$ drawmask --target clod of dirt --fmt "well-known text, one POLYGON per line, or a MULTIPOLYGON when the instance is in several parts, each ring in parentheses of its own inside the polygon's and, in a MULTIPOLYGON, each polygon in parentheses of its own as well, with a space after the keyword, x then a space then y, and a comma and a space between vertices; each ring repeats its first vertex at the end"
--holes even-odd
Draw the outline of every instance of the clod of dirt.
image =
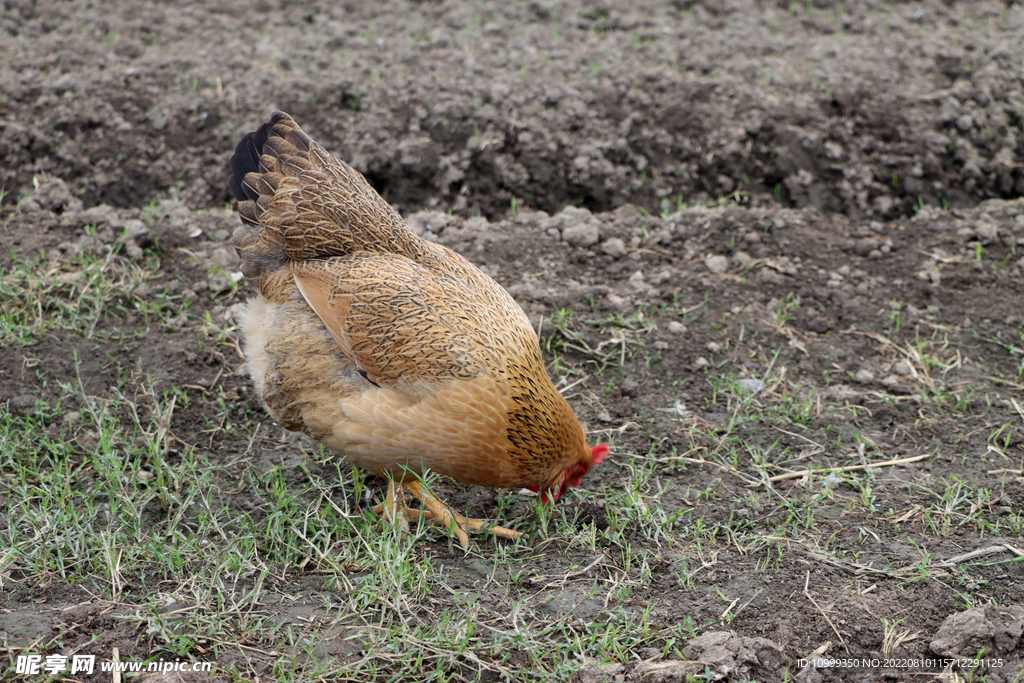
POLYGON ((729 262, 727 257, 719 255, 712 255, 706 259, 706 266, 709 271, 715 274, 720 274, 726 272, 729 266, 729 262))
POLYGON ((607 255, 617 259, 627 254, 625 243, 621 238, 614 237, 606 240, 601 246, 602 251, 607 255))
POLYGON ((592 524, 596 529, 600 531, 608 528, 609 522, 606 512, 599 505, 589 502, 585 502, 579 504, 576 508, 575 518, 577 528, 592 524))
POLYGON ((620 683, 675 683, 689 680, 710 670, 716 679, 739 680, 781 680, 789 660, 777 645, 765 638, 753 637, 737 637, 728 632, 710 631, 690 640, 687 644, 691 660, 648 660, 640 662, 627 668, 620 664, 593 665, 583 667, 578 674, 577 683, 615 682, 620 683))
POLYGON ((75 212, 81 210, 83 206, 83 202, 73 195, 66 183, 60 178, 43 175, 33 177, 34 192, 22 203, 21 210, 26 213, 31 213, 41 211, 52 211, 59 214, 65 211, 75 212))
POLYGON ((944 620, 930 646, 933 652, 946 657, 969 659, 977 657, 988 659, 1007 655, 1017 648, 1024 633, 1024 606, 1011 606, 1001 607, 989 605, 984 607, 972 609, 951 615, 944 620))
POLYGON ((618 663, 611 663, 602 665, 586 665, 579 672, 577 678, 577 683, 622 683, 625 679, 625 666, 618 663))
MULTIPOLYGON (((770 679, 778 677, 788 660, 777 645, 768 639, 757 637, 737 637, 727 632, 717 632, 711 631, 688 641, 688 647, 693 658, 701 660, 702 668, 706 666, 724 677, 770 679)), ((657 678, 641 672, 645 680, 657 680, 657 678)))

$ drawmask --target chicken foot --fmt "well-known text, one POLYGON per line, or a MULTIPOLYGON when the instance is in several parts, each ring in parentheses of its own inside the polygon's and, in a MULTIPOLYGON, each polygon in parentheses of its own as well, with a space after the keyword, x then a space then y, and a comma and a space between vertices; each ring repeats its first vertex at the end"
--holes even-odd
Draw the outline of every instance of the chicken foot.
POLYGON ((438 526, 451 528, 464 550, 469 548, 469 539, 466 529, 477 530, 484 529, 495 536, 512 539, 518 539, 522 533, 499 526, 491 526, 488 520, 468 518, 452 511, 449 507, 424 489, 421 483, 417 481, 400 482, 390 482, 384 504, 375 506, 372 511, 377 514, 382 514, 392 522, 399 521, 405 526, 409 515, 415 514, 438 526), (403 490, 407 490, 422 502, 427 511, 412 510, 405 506, 403 490))

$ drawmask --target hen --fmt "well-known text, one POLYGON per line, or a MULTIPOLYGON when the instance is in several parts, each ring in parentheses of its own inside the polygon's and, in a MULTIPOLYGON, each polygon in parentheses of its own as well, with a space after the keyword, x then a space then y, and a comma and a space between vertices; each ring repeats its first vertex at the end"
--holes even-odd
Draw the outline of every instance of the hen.
POLYGON ((458 515, 424 489, 418 478, 428 469, 467 484, 495 487, 525 487, 541 493, 542 500, 553 501, 607 455, 608 445, 587 446, 582 425, 546 374, 536 334, 523 311, 503 288, 457 253, 418 237, 360 175, 307 136, 289 115, 277 112, 255 132, 245 135, 233 154, 230 184, 243 224, 231 238, 243 262, 243 275, 258 282, 259 295, 249 301, 243 324, 248 372, 269 412, 285 429, 302 432, 359 466, 390 481, 385 505, 374 508, 394 520, 406 514, 420 514, 438 524, 451 526, 464 548, 468 546, 466 528, 487 530, 501 537, 517 538, 517 532, 458 515), (429 512, 406 510, 402 489, 416 496, 429 512))

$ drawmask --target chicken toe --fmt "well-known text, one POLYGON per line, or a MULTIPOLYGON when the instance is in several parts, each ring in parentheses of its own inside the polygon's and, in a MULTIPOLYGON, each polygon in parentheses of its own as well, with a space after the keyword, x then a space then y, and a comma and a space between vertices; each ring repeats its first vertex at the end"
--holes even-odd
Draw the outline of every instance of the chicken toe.
POLYGON ((423 488, 418 481, 404 483, 405 488, 413 495, 420 499, 429 512, 433 515, 430 521, 440 526, 450 526, 459 539, 463 549, 468 549, 469 541, 466 529, 479 530, 483 529, 495 536, 512 539, 518 539, 522 534, 513 530, 498 526, 491 526, 489 521, 465 517, 456 513, 423 488))
POLYGON ((413 481, 400 484, 390 483, 385 504, 375 506, 372 511, 393 521, 400 517, 404 524, 410 515, 418 515, 436 525, 451 529, 464 549, 468 549, 469 545, 468 529, 476 531, 483 529, 498 537, 513 539, 521 537, 522 533, 499 526, 492 526, 490 521, 466 517, 452 511, 449 507, 427 491, 419 482, 413 481), (410 510, 404 503, 402 489, 406 490, 421 501, 427 509, 423 511, 410 510))

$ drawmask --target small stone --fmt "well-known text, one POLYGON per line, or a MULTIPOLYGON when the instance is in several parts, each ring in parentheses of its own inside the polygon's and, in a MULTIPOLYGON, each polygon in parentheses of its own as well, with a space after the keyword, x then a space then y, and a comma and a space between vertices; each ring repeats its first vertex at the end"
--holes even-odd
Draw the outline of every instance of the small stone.
POLYGON ((891 388, 896 386, 899 384, 899 380, 896 376, 891 374, 887 376, 881 380, 881 384, 891 388))
POLYGON ((621 675, 625 668, 624 664, 616 663, 596 665, 589 664, 582 666, 578 673, 578 679, 580 683, 603 683, 622 679, 621 675))
POLYGON ((900 375, 912 375, 912 369, 910 364, 905 361, 898 361, 893 365, 892 369, 895 374, 900 375))
POLYGON ((883 253, 878 249, 875 249, 868 253, 868 259, 878 259, 882 257, 883 253))
POLYGON ((693 367, 695 371, 698 371, 711 365, 710 363, 706 358, 702 357, 698 357, 694 363, 693 367))
POLYGON ((668 325, 668 332, 675 335, 680 335, 688 333, 688 328, 683 324, 676 321, 671 321, 668 325))
POLYGON ((210 290, 214 293, 220 292, 229 288, 230 284, 227 276, 223 274, 217 274, 210 277, 208 284, 210 290))
POLYGON ((614 308, 619 311, 626 311, 630 306, 629 299, 620 296, 615 294, 608 294, 605 300, 614 308))
POLYGON ((601 246, 601 249, 605 254, 614 258, 620 258, 626 254, 626 249, 624 241, 620 238, 616 237, 608 238, 601 246))
POLYGON ((752 258, 748 252, 742 251, 737 251, 733 256, 733 260, 737 265, 741 266, 745 266, 751 262, 752 258))
POLYGON ((861 369, 856 372, 854 379, 858 382, 864 384, 871 383, 875 377, 874 373, 869 370, 865 369, 861 369))
POLYGON ((826 334, 830 329, 830 325, 827 320, 819 316, 814 316, 808 320, 806 325, 807 329, 818 334, 826 334))
POLYGON ((671 279, 672 277, 672 273, 669 269, 664 269, 658 272, 651 280, 652 284, 661 284, 671 279))
POLYGON ((21 394, 11 399, 10 404, 11 408, 21 412, 34 408, 39 400, 39 397, 33 394, 25 393, 26 394, 21 394))
POLYGON ((987 245, 998 241, 999 237, 998 238, 999 231, 998 226, 990 222, 981 222, 976 226, 974 230, 982 244, 987 245))
POLYGON ((736 382, 737 386, 744 391, 755 392, 760 390, 765 386, 763 380, 753 379, 741 379, 736 382))
POLYGON ((627 378, 620 384, 620 392, 623 397, 635 397, 639 388, 639 384, 634 380, 627 378))
POLYGON ((711 255, 704 261, 709 271, 715 274, 721 274, 727 271, 729 266, 729 261, 727 257, 720 255, 711 255))
POLYGON ((655 341, 653 345, 655 349, 660 350, 667 350, 671 347, 667 342, 659 340, 655 341))
POLYGON ((720 343, 712 341, 707 343, 706 347, 709 351, 713 353, 717 353, 721 351, 723 347, 720 343))
POLYGON ((129 219, 124 221, 123 227, 128 231, 128 239, 135 239, 149 234, 149 229, 143 221, 138 219, 129 219))
POLYGON ((858 240, 854 245, 854 252, 858 255, 864 257, 868 257, 873 250, 877 250, 880 245, 878 240, 871 238, 863 238, 858 240))
POLYGON ((587 222, 581 222, 567 227, 562 230, 562 239, 567 242, 575 246, 584 247, 589 247, 599 242, 600 237, 598 228, 596 224, 587 222))
POLYGON ((173 329, 178 329, 184 326, 187 322, 188 318, 187 314, 183 313, 178 316, 169 319, 166 323, 166 327, 173 329))

